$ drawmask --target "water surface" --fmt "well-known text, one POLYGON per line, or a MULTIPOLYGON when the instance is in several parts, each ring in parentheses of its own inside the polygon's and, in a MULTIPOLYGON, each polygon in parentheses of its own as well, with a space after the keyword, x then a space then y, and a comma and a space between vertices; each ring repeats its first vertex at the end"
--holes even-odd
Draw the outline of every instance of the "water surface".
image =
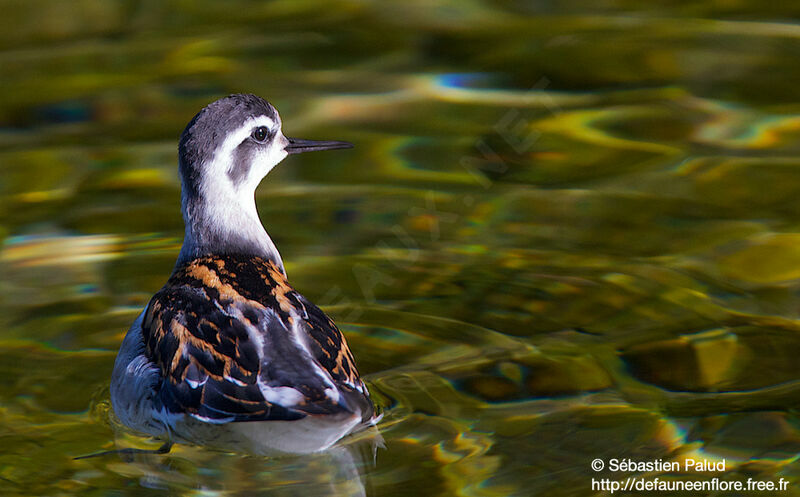
MULTIPOLYGON (((694 475, 690 478, 790 480, 788 494, 798 493, 800 354, 800 108, 798 7, 756 2, 658 2, 644 9, 638 2, 318 2, 44 2, 4 2, 0 34, 0 420, 0 493, 7 495, 109 496, 114 495, 582 495, 603 493, 591 489, 591 459, 727 459, 726 472, 694 475), (126 329, 171 271, 182 239, 176 160, 177 138, 186 123, 204 104, 232 92, 252 92, 270 99, 281 112, 287 136, 352 141, 354 150, 290 157, 270 174, 257 193, 260 216, 281 251, 293 286, 325 309, 343 328, 371 389, 386 411, 380 429, 386 445, 373 460, 370 445, 302 458, 263 459, 178 445, 169 456, 109 457, 75 461, 72 457, 114 447, 156 448, 159 443, 122 430, 109 413, 108 382, 116 351, 126 329)), ((649 474, 679 480, 684 474, 649 474)))

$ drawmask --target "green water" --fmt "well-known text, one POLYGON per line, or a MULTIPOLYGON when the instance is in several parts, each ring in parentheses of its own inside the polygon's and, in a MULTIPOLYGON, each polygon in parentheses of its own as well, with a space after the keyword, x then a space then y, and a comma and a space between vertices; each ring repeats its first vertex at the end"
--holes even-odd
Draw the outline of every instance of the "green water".
MULTIPOLYGON (((401 495, 405 496, 608 495, 592 486, 592 477, 624 478, 638 473, 593 472, 592 459, 726 460, 726 471, 714 473, 651 472, 647 479, 789 480, 785 495, 800 495, 800 421, 795 410, 800 398, 800 64, 800 7, 760 2, 598 2, 446 1, 110 2, 0 1, 0 495, 99 496, 401 495), (352 141, 353 150, 290 157, 270 174, 257 192, 260 215, 283 255, 291 283, 338 321, 385 416, 379 427, 386 447, 359 464, 356 449, 298 458, 266 459, 177 445, 169 455, 72 460, 74 456, 120 447, 156 448, 159 442, 126 432, 109 415, 108 384, 116 349, 133 318, 167 279, 183 236, 176 171, 176 139, 188 120, 205 104, 232 91, 266 96, 281 111, 287 136, 352 141)), ((708 491, 684 495, 733 495, 708 491)))

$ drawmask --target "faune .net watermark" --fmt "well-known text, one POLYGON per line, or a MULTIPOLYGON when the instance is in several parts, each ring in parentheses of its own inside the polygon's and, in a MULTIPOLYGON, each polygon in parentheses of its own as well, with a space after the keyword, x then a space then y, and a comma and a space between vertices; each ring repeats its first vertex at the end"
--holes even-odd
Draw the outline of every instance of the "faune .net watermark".
POLYGON ((761 480, 750 477, 746 479, 734 479, 715 477, 700 479, 692 479, 692 472, 707 474, 716 472, 723 473, 728 469, 726 460, 685 459, 681 461, 667 461, 659 459, 644 461, 638 461, 627 458, 618 459, 614 458, 606 460, 595 458, 590 465, 592 470, 599 472, 605 470, 613 472, 632 473, 679 473, 674 477, 657 476, 653 477, 635 476, 621 476, 617 478, 592 478, 592 491, 621 492, 638 492, 649 491, 666 492, 687 491, 720 492, 762 491, 767 492, 786 491, 789 481, 782 477, 776 480, 761 480))

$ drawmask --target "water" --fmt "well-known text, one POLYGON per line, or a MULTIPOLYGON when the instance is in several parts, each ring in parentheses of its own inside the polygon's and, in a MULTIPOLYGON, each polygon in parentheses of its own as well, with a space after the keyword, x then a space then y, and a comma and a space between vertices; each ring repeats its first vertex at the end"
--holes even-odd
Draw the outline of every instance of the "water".
POLYGON ((0 33, 0 369, 0 492, 4 495, 443 495, 593 495, 591 478, 630 476, 591 470, 592 459, 727 460, 725 473, 652 472, 649 479, 789 480, 788 494, 798 494, 800 425, 797 415, 800 288, 800 95, 796 55, 800 46, 797 6, 751 2, 640 5, 635 2, 290 2, 252 3, 44 2, 4 2, 0 33), (182 236, 176 163, 177 137, 190 117, 206 103, 236 90, 264 95, 280 109, 288 136, 352 141, 354 150, 291 157, 270 174, 257 193, 261 217, 281 251, 293 286, 324 308, 345 330, 362 372, 386 414, 379 428, 387 446, 373 458, 370 441, 355 441, 330 453, 301 458, 265 459, 177 445, 168 456, 108 457, 74 461, 74 456, 120 447, 156 448, 159 443, 122 430, 109 414, 108 385, 114 357, 125 330, 172 269, 182 236))

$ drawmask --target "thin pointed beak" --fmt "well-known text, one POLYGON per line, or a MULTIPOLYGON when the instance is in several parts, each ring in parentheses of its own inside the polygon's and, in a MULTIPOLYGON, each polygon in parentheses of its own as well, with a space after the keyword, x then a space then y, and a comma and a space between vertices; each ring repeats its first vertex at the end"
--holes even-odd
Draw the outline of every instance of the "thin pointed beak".
POLYGON ((285 151, 289 154, 295 154, 304 152, 328 150, 352 148, 353 144, 342 141, 320 141, 291 138, 286 137, 289 143, 285 148, 285 151))

